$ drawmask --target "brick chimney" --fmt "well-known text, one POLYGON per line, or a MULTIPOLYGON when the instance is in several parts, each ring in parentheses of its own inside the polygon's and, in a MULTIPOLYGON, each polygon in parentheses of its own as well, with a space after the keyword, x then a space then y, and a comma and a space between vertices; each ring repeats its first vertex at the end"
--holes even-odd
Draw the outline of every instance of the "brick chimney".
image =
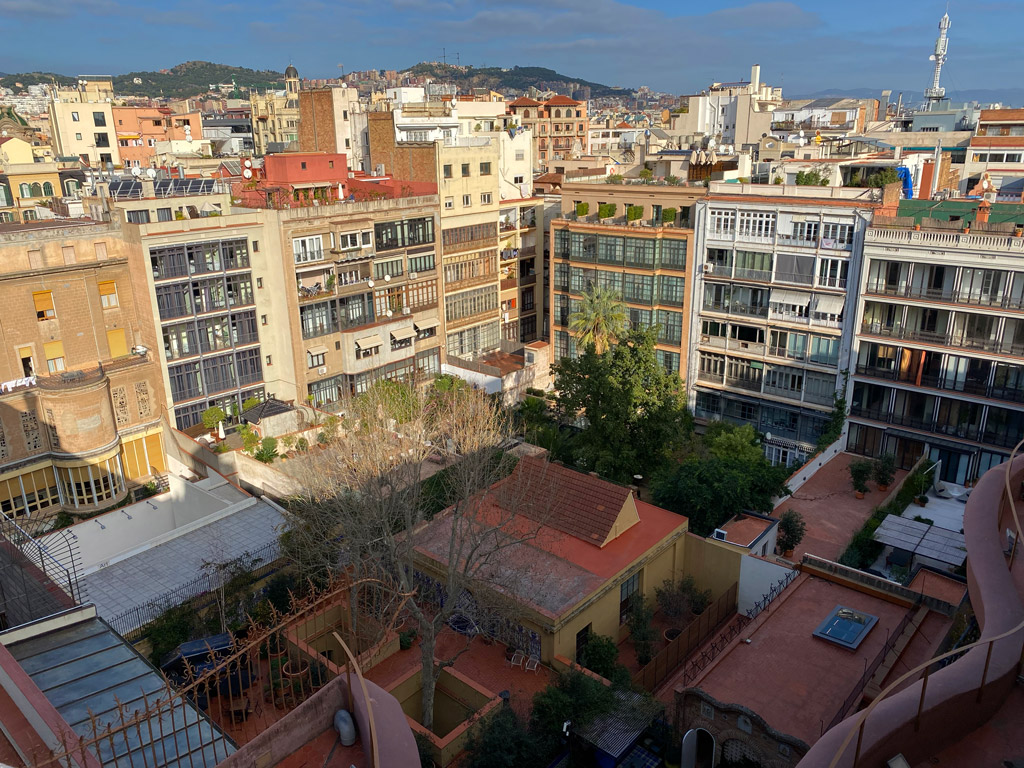
POLYGON ((977 209, 976 216, 976 223, 986 223, 989 221, 989 217, 991 210, 991 203, 986 199, 982 199, 977 209))

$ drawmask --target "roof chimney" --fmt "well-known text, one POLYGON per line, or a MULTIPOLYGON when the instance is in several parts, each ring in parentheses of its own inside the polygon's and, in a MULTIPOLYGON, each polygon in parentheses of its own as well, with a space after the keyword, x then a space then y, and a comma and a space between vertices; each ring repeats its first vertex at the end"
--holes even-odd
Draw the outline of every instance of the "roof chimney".
POLYGON ((760 64, 756 64, 751 67, 751 81, 750 86, 753 93, 759 92, 760 86, 760 64))
POLYGON ((976 215, 976 222, 980 224, 988 222, 992 205, 988 199, 983 199, 979 204, 976 215))

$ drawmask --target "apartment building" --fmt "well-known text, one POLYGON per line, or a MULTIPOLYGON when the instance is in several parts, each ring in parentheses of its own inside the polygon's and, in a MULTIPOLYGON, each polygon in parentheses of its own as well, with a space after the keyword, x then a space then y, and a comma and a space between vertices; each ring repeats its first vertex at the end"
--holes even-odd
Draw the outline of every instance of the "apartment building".
POLYGON ((988 222, 1006 208, 1017 212, 1021 206, 979 203, 975 221, 944 221, 944 207, 957 202, 933 204, 937 219, 925 211, 907 217, 908 208, 900 205, 901 218, 878 218, 866 232, 850 408, 849 450, 870 455, 892 452, 903 466, 910 466, 924 452, 934 461, 940 461, 939 478, 962 485, 1004 461, 1024 433, 1024 239, 1021 234, 1024 216, 998 224, 988 222))
POLYGON ((201 112, 176 114, 166 107, 137 107, 113 106, 112 110, 113 124, 121 161, 125 168, 148 168, 154 166, 159 142, 194 144, 198 147, 203 138, 203 121, 201 112))
POLYGON ((588 153, 589 120, 587 104, 562 95, 557 95, 543 102, 526 97, 521 97, 507 104, 509 112, 518 119, 519 124, 531 132, 534 138, 533 168, 538 173, 553 169, 553 161, 569 159, 588 153))
POLYGON ((112 108, 113 94, 112 78, 108 76, 80 76, 75 86, 53 88, 48 106, 50 128, 57 157, 82 159, 94 167, 105 167, 109 164, 120 165, 121 161, 112 108))
POLYGON ((298 133, 299 151, 307 152, 345 153, 350 168, 369 171, 365 149, 365 116, 362 111, 357 89, 343 85, 300 91, 298 95, 299 113, 298 133))
POLYGON ((1019 179, 1024 176, 1024 109, 981 109, 976 132, 970 141, 962 176, 961 191, 970 194, 979 194, 974 191, 987 175, 990 187, 983 192, 1001 191, 1005 185, 1010 193, 1011 182, 1017 181, 1013 193, 1017 201, 1022 200, 1019 179))
MULTIPOLYGON (((163 387, 157 360, 156 339, 144 277, 133 266, 137 252, 124 238, 117 224, 36 222, 0 232, 0 302, 4 307, 4 352, 0 357, 0 505, 0 511, 9 516, 44 521, 61 510, 84 512, 105 508, 123 499, 132 488, 165 471, 162 431, 163 387)), ((35 531, 38 523, 22 523, 35 531)))
POLYGON ((711 183, 709 197, 699 202, 695 229, 699 235, 692 299, 696 314, 690 330, 689 390, 698 421, 724 419, 739 424, 750 424, 765 435, 765 453, 775 463, 801 463, 813 450, 833 409, 835 394, 844 390, 854 324, 854 302, 848 302, 848 289, 858 284, 862 247, 871 212, 880 202, 879 190, 711 183))
POLYGON ((748 82, 714 83, 699 94, 681 96, 678 108, 672 112, 667 132, 678 137, 685 143, 697 136, 715 137, 722 144, 748 148, 757 143, 763 135, 771 130, 772 110, 780 104, 782 99, 782 89, 760 82, 760 65, 752 65, 750 78, 748 82))
POLYGON ((255 154, 261 156, 290 149, 289 145, 297 145, 299 139, 298 124, 300 117, 299 97, 300 89, 300 81, 297 70, 292 64, 285 69, 285 90, 255 93, 250 96, 253 141, 255 154))
POLYGON ((692 277, 694 238, 690 225, 693 206, 706 191, 702 188, 638 185, 610 185, 603 183, 568 183, 563 186, 561 217, 550 222, 551 262, 551 326, 554 361, 582 353, 568 328, 570 315, 577 309, 581 295, 593 285, 616 291, 627 306, 629 324, 634 327, 658 327, 657 358, 668 370, 685 378, 691 306, 687 283, 692 277), (580 206, 586 206, 586 213, 577 215, 580 206), (630 220, 640 208, 640 218, 630 220), (615 205, 614 211, 601 207, 615 205))

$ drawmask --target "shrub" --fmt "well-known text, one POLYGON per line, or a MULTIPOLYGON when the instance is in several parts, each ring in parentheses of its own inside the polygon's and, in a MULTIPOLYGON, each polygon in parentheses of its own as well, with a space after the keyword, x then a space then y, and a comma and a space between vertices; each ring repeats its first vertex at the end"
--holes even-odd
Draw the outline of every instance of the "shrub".
POLYGON ((924 523, 928 525, 934 525, 934 520, 929 518, 924 517, 920 515, 915 515, 912 520, 919 522, 924 523))
POLYGON ((609 174, 606 179, 606 183, 611 184, 621 184, 623 180, 622 174, 609 174))
POLYGON ((632 596, 629 616, 627 621, 638 664, 643 667, 650 662, 653 654, 653 645, 655 638, 654 631, 651 623, 652 617, 652 612, 649 602, 640 593, 636 593, 632 596))
POLYGON ((218 406, 212 406, 202 412, 202 421, 204 426, 209 430, 213 430, 217 429, 219 423, 226 419, 226 415, 223 409, 218 406))
POLYGON ((406 630, 399 633, 400 650, 407 650, 411 648, 417 636, 417 630, 413 628, 413 629, 406 630))
POLYGON ((300 452, 304 452, 308 450, 309 446, 309 441, 304 437, 300 437, 296 442, 296 450, 300 452))
POLYGON ((627 221, 633 221, 641 219, 643 216, 643 206, 628 206, 626 212, 627 221))
POLYGON ((467 768, 506 768, 516 766, 545 765, 546 761, 542 758, 541 749, 536 738, 529 732, 514 710, 508 707, 502 707, 492 716, 477 724, 471 732, 466 744, 467 758, 462 764, 467 768))
POLYGON ((653 172, 651 169, 644 167, 646 168, 641 169, 638 175, 641 180, 648 182, 653 178, 653 172))
POLYGON ((850 474, 852 486, 856 492, 862 493, 866 493, 868 490, 867 482, 873 471, 873 463, 869 460, 853 460, 849 465, 848 470, 850 474))
POLYGON ((670 579, 666 579, 661 586, 655 588, 656 600, 663 614, 669 619, 677 619, 689 613, 692 609, 690 594, 684 587, 684 582, 688 579, 692 580, 692 576, 688 576, 678 582, 674 582, 670 579))
POLYGON ((245 400, 242 405, 242 411, 244 412, 252 408, 256 407, 260 405, 262 401, 256 397, 250 397, 245 400))
POLYGON ((610 680, 615 672, 618 656, 618 649, 613 639, 607 636, 591 633, 585 645, 581 651, 578 661, 580 665, 601 676, 610 680))
POLYGON ((665 182, 670 185, 678 185, 680 181, 679 177, 674 175, 670 174, 665 176, 665 182))
POLYGON ((662 222, 667 223, 674 223, 676 218, 677 212, 677 208, 664 208, 662 211, 662 222))
POLYGON ((806 531, 806 524, 801 514, 792 509, 788 509, 780 518, 777 541, 780 551, 785 552, 794 549, 804 538, 806 531))
POLYGON ((880 486, 887 486, 891 485, 895 476, 895 456, 887 453, 876 458, 873 463, 873 476, 876 483, 880 486))
POLYGON ((580 202, 576 204, 576 216, 582 217, 588 215, 589 211, 589 202, 580 202))
POLYGON ((268 435, 261 442, 259 449, 255 452, 254 456, 257 460, 267 464, 272 463, 277 456, 277 439, 268 435))
POLYGON ((242 440, 243 450, 253 455, 259 446, 259 437, 249 423, 244 423, 239 427, 238 432, 242 440))
POLYGON ((598 217, 602 219, 615 216, 617 209, 617 204, 613 203, 604 203, 599 206, 598 211, 598 217))

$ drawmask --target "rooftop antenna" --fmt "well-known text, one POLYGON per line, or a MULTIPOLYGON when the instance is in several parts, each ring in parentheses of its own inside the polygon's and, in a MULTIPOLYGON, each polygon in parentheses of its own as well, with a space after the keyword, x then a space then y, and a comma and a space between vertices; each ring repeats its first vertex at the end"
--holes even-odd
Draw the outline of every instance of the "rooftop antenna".
POLYGON ((932 111, 936 104, 944 98, 945 89, 939 86, 942 66, 947 59, 948 41, 947 36, 950 25, 948 12, 943 15, 939 23, 939 34, 935 44, 934 53, 928 58, 935 63, 931 87, 925 90, 925 95, 927 102, 927 110, 932 111))

